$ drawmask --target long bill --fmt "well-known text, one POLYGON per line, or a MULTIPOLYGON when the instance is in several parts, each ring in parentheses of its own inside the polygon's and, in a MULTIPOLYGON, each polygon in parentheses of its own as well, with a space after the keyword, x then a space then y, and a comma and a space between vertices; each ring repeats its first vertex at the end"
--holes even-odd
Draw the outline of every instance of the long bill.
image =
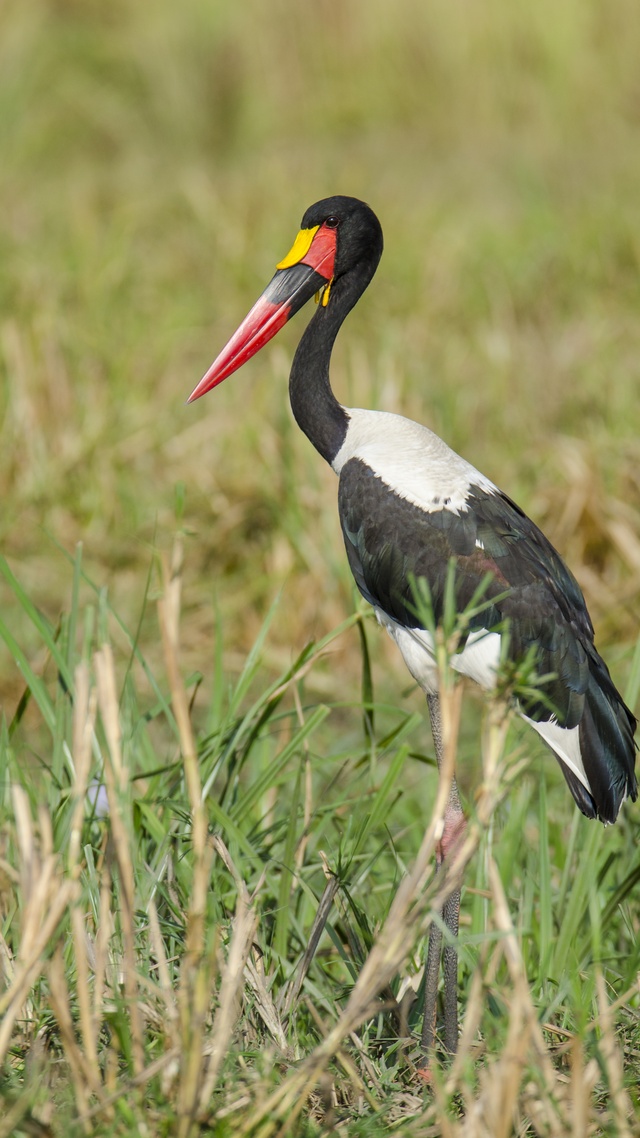
POLYGON ((192 392, 187 402, 191 403, 216 386, 238 369, 262 348, 312 296, 325 289, 325 295, 333 277, 336 246, 336 230, 323 226, 300 230, 292 248, 285 258, 278 264, 276 273, 244 320, 192 392))

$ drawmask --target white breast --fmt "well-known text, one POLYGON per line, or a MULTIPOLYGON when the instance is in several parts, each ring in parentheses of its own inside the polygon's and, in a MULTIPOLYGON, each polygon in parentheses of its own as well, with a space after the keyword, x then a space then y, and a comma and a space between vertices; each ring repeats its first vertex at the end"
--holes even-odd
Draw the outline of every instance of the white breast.
POLYGON ((346 408, 350 420, 345 440, 332 465, 337 474, 350 459, 360 459, 397 494, 428 512, 434 512, 444 508, 455 513, 466 510, 470 485, 477 486, 486 492, 497 492, 493 483, 453 451, 436 435, 424 426, 401 416, 385 412, 346 408))

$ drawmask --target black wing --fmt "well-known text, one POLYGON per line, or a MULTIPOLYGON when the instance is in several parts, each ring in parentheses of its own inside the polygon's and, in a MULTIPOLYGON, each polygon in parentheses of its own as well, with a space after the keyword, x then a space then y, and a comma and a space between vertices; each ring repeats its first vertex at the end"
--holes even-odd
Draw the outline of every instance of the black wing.
MULTIPOLYGON (((615 782, 618 807, 626 789, 635 799, 635 719, 624 704, 595 648, 593 627, 579 585, 549 541, 521 509, 505 495, 470 486, 466 510, 458 514, 445 508, 429 513, 396 494, 361 460, 347 461, 340 475, 339 508, 348 559, 357 584, 365 598, 405 627, 421 627, 416 615, 412 578, 427 580, 436 622, 442 618, 448 566, 454 558, 456 601, 459 611, 466 609, 488 573, 492 576, 481 598, 489 606, 470 622, 470 628, 499 629, 509 624, 509 658, 518 662, 534 649, 538 674, 554 676, 534 697, 519 704, 529 717, 542 722, 555 714, 561 726, 569 729, 581 724, 581 747, 587 775, 602 817, 605 788, 615 782)), ((588 813, 592 811, 572 785, 578 805, 588 813)))

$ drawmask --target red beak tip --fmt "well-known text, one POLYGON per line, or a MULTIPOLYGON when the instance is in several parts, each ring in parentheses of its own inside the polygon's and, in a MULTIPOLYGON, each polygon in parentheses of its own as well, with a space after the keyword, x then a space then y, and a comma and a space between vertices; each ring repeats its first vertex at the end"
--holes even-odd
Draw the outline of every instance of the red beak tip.
POLYGON ((212 385, 204 386, 204 382, 207 376, 204 376, 194 388, 186 401, 187 405, 193 403, 208 391, 212 385))
POLYGON ((278 271, 229 341, 216 358, 187 400, 188 405, 208 392, 236 371, 259 351, 284 325, 298 308, 314 294, 308 291, 310 278, 316 288, 316 273, 322 270, 301 262, 304 271, 300 277, 300 266, 293 266, 293 276, 288 276, 286 271, 278 271))

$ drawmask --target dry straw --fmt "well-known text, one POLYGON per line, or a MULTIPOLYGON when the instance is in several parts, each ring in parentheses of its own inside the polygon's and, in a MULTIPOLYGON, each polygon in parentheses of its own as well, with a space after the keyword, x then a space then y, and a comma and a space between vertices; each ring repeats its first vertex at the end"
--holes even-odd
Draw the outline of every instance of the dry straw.
MULTIPOLYGON (((379 1110, 386 1093, 386 1117, 415 1138, 441 1134, 456 1138, 507 1138, 533 1132, 553 1138, 581 1138, 599 1130, 596 1089, 601 1071, 594 1059, 585 1059, 584 1040, 595 1034, 609 1090, 608 1117, 620 1138, 633 1138, 632 1107, 624 1083, 624 1059, 615 1033, 614 1012, 638 992, 637 986, 609 1005, 602 975, 597 978, 599 1013, 580 1037, 540 1025, 504 887, 495 860, 488 861, 492 936, 483 943, 466 1004, 458 1053, 447 1069, 433 1061, 427 1077, 407 1040, 404 1071, 413 1074, 412 1087, 387 1095, 375 1060, 364 1045, 358 1030, 384 1007, 393 978, 400 973, 480 847, 497 807, 523 772, 524 758, 508 751, 509 705, 497 698, 487 707, 482 744, 482 780, 464 839, 440 874, 433 875, 433 853, 440 836, 457 749, 462 693, 446 665, 447 645, 440 644, 444 761, 437 799, 415 862, 402 881, 341 1013, 331 1024, 303 990, 325 929, 340 898, 339 879, 325 866, 327 880, 301 959, 277 997, 264 970, 258 881, 251 894, 223 839, 209 833, 196 748, 179 660, 181 549, 178 543, 170 566, 164 565, 164 590, 159 609, 163 648, 190 811, 190 887, 186 909, 184 953, 179 963, 168 959, 154 896, 143 900, 136 872, 132 777, 123 736, 113 653, 105 645, 94 655, 93 679, 86 663, 75 674, 71 820, 64 852, 55 851, 50 816, 42 806, 35 819, 24 788, 12 786, 13 815, 20 870, 2 862, 4 878, 20 900, 20 928, 15 956, 0 938, 5 987, 0 997, 0 1059, 32 1030, 34 991, 43 976, 75 1098, 76 1116, 85 1133, 114 1117, 114 1104, 128 1095, 133 1109, 144 1113, 144 1087, 156 1078, 175 1106, 178 1138, 191 1138, 217 1118, 234 1120, 234 1133, 262 1138, 293 1133, 303 1110, 340 1127, 341 1103, 366 1114, 379 1110), (230 1092, 221 1078, 248 1009, 286 1070, 279 1087, 255 1080, 250 1093, 233 1083, 230 1092), (92 754, 101 749, 109 808, 92 909, 81 886, 86 867, 81 838, 92 754), (498 1054, 487 1053, 481 1036, 486 995, 506 965, 510 995, 505 1043, 498 1054), (215 857, 235 884, 235 914, 224 927, 207 920, 207 899, 215 857), (125 1010, 130 1032, 131 1074, 123 1078, 117 1038, 105 1049, 101 1037, 108 1011, 117 1005, 125 1010), (290 1029, 301 1000, 323 1038, 301 1062, 290 1029), (163 1052, 147 1064, 146 1047, 151 1034, 163 1040, 163 1052), (152 959, 151 973, 141 966, 144 952, 152 959)), ((0 1119, 0 1138, 8 1138, 29 1108, 29 1096, 20 1096, 0 1119)), ((312 812, 310 782, 304 778, 305 835, 312 812)))

